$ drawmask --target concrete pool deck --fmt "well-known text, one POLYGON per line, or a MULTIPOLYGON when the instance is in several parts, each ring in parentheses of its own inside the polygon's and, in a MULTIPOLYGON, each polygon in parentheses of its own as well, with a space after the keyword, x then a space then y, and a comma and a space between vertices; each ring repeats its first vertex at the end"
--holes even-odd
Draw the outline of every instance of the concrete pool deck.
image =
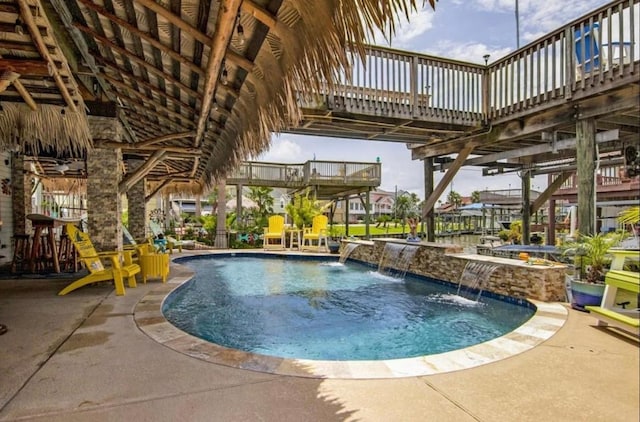
MULTIPOLYGON (((640 357, 638 340, 611 329, 595 327, 595 318, 563 305, 568 313, 567 321, 552 337, 525 352, 474 368, 432 375, 387 379, 323 379, 271 374, 230 367, 197 359, 163 346, 145 334, 136 323, 135 312, 144 312, 144 298, 165 286, 155 280, 126 291, 126 296, 117 297, 109 284, 87 286, 61 298, 55 294, 69 282, 64 278, 0 280, 0 322, 10 329, 0 339, 0 420, 94 421, 99 420, 151 420, 228 421, 245 420, 292 421, 308 420, 321 421, 363 420, 372 421, 557 421, 572 420, 595 421, 637 421, 640 414, 640 357)), ((172 263, 172 280, 189 277, 188 269, 172 263)))

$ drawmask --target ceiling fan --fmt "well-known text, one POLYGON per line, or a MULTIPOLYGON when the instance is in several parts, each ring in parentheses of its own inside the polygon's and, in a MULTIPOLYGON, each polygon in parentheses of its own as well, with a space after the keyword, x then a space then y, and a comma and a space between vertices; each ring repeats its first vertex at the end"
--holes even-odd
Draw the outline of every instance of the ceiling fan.
POLYGON ((85 165, 84 161, 78 160, 66 160, 62 161, 58 161, 57 164, 52 167, 53 170, 57 171, 62 174, 65 174, 66 171, 76 171, 84 169, 85 165))

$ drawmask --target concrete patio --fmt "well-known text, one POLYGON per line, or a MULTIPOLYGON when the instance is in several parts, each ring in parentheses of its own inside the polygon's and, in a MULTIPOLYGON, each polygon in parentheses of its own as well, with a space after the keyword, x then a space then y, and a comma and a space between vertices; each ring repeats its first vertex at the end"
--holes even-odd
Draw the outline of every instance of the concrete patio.
MULTIPOLYGON (((372 380, 319 379, 276 375, 232 368, 189 357, 157 343, 140 330, 134 321, 134 308, 142 298, 160 285, 157 280, 126 291, 125 297, 117 297, 109 284, 85 287, 60 298, 55 294, 69 282, 67 278, 0 279, 0 322, 8 327, 8 332, 0 336, 0 420, 93 421, 101 420, 204 421, 262 420, 267 421, 554 421, 637 421, 640 415, 640 357, 638 340, 613 330, 595 327, 595 319, 587 314, 571 310, 563 328, 549 340, 531 350, 507 359, 471 369, 429 376, 372 380)), ((189 276, 188 268, 173 263, 171 277, 189 276)))

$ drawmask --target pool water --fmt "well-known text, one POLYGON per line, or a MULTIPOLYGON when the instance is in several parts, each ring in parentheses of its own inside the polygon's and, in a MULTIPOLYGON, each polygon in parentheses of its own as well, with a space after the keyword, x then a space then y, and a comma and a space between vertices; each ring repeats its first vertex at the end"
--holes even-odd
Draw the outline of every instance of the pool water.
POLYGON ((195 277, 170 294, 163 306, 163 313, 170 322, 185 332, 226 347, 277 357, 322 360, 382 360, 420 356, 455 350, 496 338, 520 326, 533 315, 534 309, 482 296, 479 302, 456 296, 456 286, 446 286, 407 276, 403 280, 379 274, 368 267, 350 262, 346 264, 303 260, 227 256, 223 258, 196 259, 184 262, 195 270, 195 277))

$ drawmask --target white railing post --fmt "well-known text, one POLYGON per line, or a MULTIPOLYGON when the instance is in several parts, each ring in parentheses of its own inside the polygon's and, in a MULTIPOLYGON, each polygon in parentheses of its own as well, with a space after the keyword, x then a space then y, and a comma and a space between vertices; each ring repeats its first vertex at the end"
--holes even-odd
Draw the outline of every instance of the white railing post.
POLYGON ((418 57, 413 55, 411 59, 410 82, 410 109, 411 115, 415 118, 417 118, 419 114, 417 109, 418 99, 418 57))

